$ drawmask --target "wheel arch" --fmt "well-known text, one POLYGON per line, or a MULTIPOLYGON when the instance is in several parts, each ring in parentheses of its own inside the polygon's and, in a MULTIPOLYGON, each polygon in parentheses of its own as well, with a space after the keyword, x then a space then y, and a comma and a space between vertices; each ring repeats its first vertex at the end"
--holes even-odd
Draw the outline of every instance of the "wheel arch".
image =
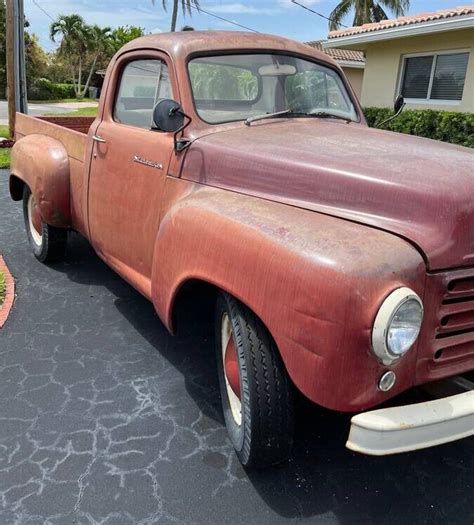
POLYGON ((214 302, 219 293, 227 293, 241 303, 253 313, 268 332, 274 342, 274 339, 268 326, 261 317, 252 307, 245 297, 239 297, 238 291, 232 292, 229 287, 217 284, 199 277, 188 277, 179 283, 174 290, 170 298, 168 318, 167 326, 172 333, 176 333, 178 331, 180 324, 178 317, 179 313, 179 307, 188 299, 197 297, 203 301, 205 307, 214 308, 214 302))
POLYGON ((19 177, 14 174, 11 174, 9 180, 9 190, 12 200, 17 201, 22 200, 23 196, 24 187, 26 183, 19 177))

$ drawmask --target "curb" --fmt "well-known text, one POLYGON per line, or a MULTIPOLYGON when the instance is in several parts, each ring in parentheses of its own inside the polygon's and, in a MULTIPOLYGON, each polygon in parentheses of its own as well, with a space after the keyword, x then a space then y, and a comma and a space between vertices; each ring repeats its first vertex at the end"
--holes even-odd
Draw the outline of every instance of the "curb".
POLYGON ((4 272, 5 276, 6 286, 6 291, 5 298, 3 303, 0 307, 0 329, 2 328, 6 321, 13 305, 14 299, 15 298, 14 291, 15 286, 14 284, 14 280, 6 265, 6 264, 2 256, 0 256, 0 270, 4 272))

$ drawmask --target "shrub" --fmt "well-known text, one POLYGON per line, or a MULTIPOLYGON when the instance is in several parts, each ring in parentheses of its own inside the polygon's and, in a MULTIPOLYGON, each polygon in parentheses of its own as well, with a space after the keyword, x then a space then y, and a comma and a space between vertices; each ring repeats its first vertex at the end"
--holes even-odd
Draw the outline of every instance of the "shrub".
MULTIPOLYGON (((382 127, 384 129, 438 140, 469 147, 474 148, 474 114, 470 113, 466 113, 434 110, 429 109, 425 110, 410 110, 406 109, 396 118, 382 127)), ((372 127, 392 115, 393 111, 388 108, 366 107, 364 111, 368 124, 372 127)))
POLYGON ((68 98, 75 98, 75 94, 73 86, 70 84, 66 84, 54 83, 49 80, 44 78, 40 78, 35 81, 28 94, 28 97, 33 100, 56 100, 68 98))

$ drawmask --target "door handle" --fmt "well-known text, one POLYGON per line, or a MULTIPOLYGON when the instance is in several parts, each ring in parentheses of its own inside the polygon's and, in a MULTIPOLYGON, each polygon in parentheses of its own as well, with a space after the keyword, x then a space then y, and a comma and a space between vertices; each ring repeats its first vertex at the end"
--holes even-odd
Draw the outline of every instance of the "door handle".
POLYGON ((106 143, 106 140, 101 137, 98 135, 93 135, 92 138, 93 141, 100 143, 106 143))

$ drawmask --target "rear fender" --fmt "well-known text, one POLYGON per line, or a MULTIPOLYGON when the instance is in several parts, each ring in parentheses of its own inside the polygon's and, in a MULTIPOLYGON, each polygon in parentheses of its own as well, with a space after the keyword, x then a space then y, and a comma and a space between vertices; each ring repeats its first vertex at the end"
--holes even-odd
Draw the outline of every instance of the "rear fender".
POLYGON ((32 134, 22 138, 12 148, 11 162, 10 191, 12 199, 19 200, 19 180, 29 187, 39 208, 43 221, 48 224, 60 228, 67 228, 71 226, 70 198, 70 170, 68 154, 61 142, 53 138, 39 134, 32 134))

